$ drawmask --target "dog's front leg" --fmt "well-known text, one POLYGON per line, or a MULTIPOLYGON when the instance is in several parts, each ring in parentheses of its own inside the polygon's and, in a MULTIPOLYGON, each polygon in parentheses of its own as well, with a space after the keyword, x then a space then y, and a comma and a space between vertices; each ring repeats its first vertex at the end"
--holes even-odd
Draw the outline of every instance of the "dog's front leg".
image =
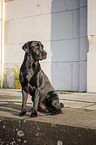
POLYGON ((20 113, 19 116, 24 116, 26 113, 26 104, 28 96, 28 95, 24 90, 23 88, 22 91, 22 108, 20 113))
POLYGON ((37 117, 38 104, 39 100, 39 89, 36 89, 35 93, 34 102, 33 108, 32 112, 31 117, 37 117))
POLYGON ((34 96, 34 103, 32 112, 31 117, 36 117, 37 115, 38 106, 39 98, 39 73, 41 72, 38 72, 37 76, 37 80, 36 83, 37 81, 36 88, 33 98, 34 96))

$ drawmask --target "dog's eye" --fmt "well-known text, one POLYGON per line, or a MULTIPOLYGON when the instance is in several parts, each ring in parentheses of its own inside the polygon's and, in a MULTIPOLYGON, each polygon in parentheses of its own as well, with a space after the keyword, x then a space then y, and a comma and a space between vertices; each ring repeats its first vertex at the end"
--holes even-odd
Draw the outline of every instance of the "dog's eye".
POLYGON ((37 44, 35 48, 38 49, 39 47, 38 48, 37 44))
POLYGON ((36 44, 36 47, 39 47, 39 44, 36 44))
POLYGON ((35 49, 40 50, 40 47, 38 46, 36 46, 35 49))
POLYGON ((44 48, 40 47, 40 51, 43 51, 43 49, 44 48))

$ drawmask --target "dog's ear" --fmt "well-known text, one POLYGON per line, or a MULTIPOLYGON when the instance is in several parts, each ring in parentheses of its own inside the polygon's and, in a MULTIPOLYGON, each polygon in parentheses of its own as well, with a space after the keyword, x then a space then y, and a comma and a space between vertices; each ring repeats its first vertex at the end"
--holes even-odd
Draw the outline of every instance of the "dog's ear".
POLYGON ((25 51, 28 49, 24 46, 26 46, 25 43, 22 47, 22 49, 25 51))
POLYGON ((22 47, 22 48, 25 52, 29 52, 29 47, 30 49, 31 42, 29 42, 25 43, 22 47))

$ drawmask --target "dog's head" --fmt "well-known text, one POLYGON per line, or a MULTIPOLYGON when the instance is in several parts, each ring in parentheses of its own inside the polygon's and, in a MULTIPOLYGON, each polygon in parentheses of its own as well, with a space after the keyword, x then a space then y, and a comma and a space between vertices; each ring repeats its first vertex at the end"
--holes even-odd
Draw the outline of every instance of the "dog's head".
POLYGON ((26 43, 25 43, 22 48, 25 52, 27 55, 31 55, 32 57, 35 61, 40 60, 46 59, 47 55, 46 51, 44 51, 42 43, 39 41, 30 41, 26 43))

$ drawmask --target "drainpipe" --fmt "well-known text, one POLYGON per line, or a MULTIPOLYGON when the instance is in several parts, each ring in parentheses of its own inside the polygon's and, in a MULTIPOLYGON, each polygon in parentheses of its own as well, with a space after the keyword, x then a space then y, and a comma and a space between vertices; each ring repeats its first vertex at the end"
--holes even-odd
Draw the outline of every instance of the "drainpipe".
POLYGON ((3 88, 3 84, 4 70, 4 0, 1 0, 1 88, 3 88))

